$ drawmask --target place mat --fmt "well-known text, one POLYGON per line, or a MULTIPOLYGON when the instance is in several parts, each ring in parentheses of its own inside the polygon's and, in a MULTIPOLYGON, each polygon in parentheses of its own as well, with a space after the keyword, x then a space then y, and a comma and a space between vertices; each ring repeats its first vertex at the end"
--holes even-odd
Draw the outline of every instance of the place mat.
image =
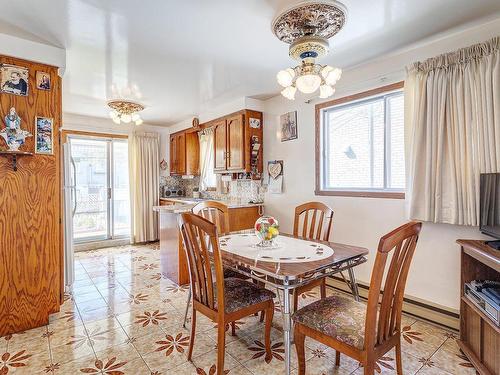
POLYGON ((219 242, 220 248, 225 251, 248 258, 260 261, 284 263, 297 263, 322 260, 333 255, 334 251, 331 247, 311 241, 303 240, 285 236, 279 236, 275 241, 278 247, 272 248, 264 248, 256 246, 260 241, 258 237, 254 234, 233 234, 220 237, 219 242))

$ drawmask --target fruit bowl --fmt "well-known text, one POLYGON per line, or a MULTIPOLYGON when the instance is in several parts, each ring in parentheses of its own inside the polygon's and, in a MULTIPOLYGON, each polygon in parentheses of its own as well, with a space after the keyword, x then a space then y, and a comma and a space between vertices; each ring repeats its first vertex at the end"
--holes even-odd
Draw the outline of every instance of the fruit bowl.
POLYGON ((272 248, 276 247, 275 239, 279 236, 279 223, 274 217, 270 216, 261 216, 255 223, 254 227, 256 236, 261 240, 256 246, 263 247, 272 248))

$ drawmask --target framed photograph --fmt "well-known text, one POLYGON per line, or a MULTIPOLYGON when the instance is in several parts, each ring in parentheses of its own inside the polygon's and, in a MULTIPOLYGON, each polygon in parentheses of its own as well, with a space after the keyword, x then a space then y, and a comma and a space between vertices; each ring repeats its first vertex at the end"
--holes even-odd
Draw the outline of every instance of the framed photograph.
POLYGON ((281 138, 281 142, 292 140, 298 138, 297 129, 297 111, 293 111, 280 116, 281 138))
POLYGON ((36 122, 35 131, 36 144, 35 153, 40 154, 44 154, 53 155, 53 118, 39 117, 34 118, 36 122))
POLYGON ((50 90, 51 88, 51 79, 50 74, 45 72, 40 71, 36 71, 36 85, 37 89, 44 90, 50 90))
POLYGON ((0 88, 1 92, 6 93, 23 96, 28 96, 28 92, 29 72, 28 68, 13 65, 5 64, 0 64, 0 88))

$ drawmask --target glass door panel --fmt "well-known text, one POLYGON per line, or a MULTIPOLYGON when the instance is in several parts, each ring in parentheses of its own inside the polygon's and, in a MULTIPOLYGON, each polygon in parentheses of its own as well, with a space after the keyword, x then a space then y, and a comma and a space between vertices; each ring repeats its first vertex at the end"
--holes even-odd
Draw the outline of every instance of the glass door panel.
POLYGON ((76 208, 73 219, 73 230, 75 242, 105 239, 109 238, 109 201, 108 197, 109 191, 108 155, 109 153, 107 140, 90 139, 70 138, 71 156, 75 170, 75 190, 76 208))
POLYGON ((129 184, 128 149, 127 141, 112 140, 113 177, 112 213, 113 219, 113 237, 127 237, 130 233, 130 213, 129 184))

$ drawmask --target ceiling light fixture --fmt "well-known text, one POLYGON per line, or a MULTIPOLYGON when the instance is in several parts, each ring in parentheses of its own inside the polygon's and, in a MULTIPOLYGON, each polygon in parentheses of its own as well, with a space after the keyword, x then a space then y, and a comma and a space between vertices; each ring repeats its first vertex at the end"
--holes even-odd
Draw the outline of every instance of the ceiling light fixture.
POLYGON ((275 18, 272 25, 273 33, 282 41, 289 44, 289 56, 301 62, 297 67, 281 70, 277 75, 277 81, 284 88, 280 93, 288 99, 294 100, 297 90, 306 94, 311 94, 319 90, 319 98, 327 98, 333 95, 335 91, 334 87, 341 76, 342 70, 328 65, 321 65, 316 63, 316 59, 327 55, 329 51, 329 39, 340 31, 344 25, 346 17, 346 9, 343 4, 336 1, 308 1, 295 6, 284 11, 275 18))
POLYGON ((118 124, 123 123, 127 124, 133 122, 138 126, 144 123, 139 113, 145 108, 143 105, 133 101, 118 99, 108 101, 108 105, 111 109, 109 113, 110 117, 114 123, 118 124))

